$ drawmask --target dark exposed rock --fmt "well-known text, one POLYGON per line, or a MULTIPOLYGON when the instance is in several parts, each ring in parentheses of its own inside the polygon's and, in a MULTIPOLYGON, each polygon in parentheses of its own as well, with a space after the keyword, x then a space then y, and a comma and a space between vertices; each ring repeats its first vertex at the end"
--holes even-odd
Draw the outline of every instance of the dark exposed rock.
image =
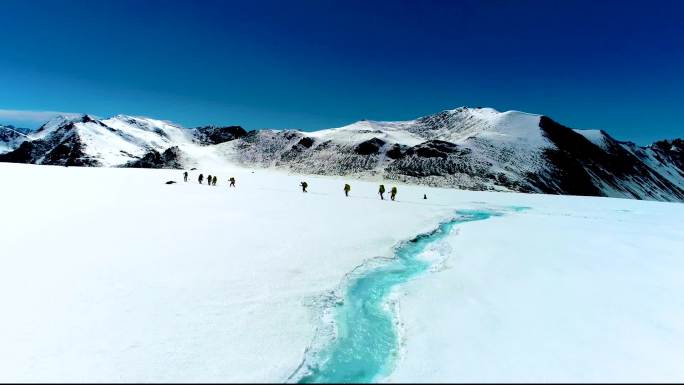
POLYGON ((458 152, 458 147, 456 144, 444 141, 438 140, 431 140, 412 147, 407 150, 407 155, 414 155, 425 158, 435 158, 433 157, 446 158, 450 154, 458 152))
POLYGON ((373 138, 360 143, 355 147, 355 152, 360 155, 366 155, 379 154, 380 150, 386 143, 386 142, 378 138, 373 138))
POLYGON ((282 132, 283 137, 287 140, 291 140, 296 138, 300 136, 300 135, 297 131, 291 130, 286 130, 282 132))
POLYGON ((406 153, 408 146, 399 144, 394 144, 386 151, 386 155, 391 159, 399 159, 403 157, 406 153))
POLYGON ((248 132, 239 126, 226 126, 224 127, 208 126, 200 127, 194 129, 195 140, 200 143, 205 144, 217 144, 222 143, 240 138, 246 135, 248 132))
POLYGON ((304 137, 297 143, 300 145, 306 148, 310 148, 314 143, 314 139, 310 137, 304 137))
POLYGON ((74 135, 70 138, 60 143, 47 153, 42 161, 43 164, 55 165, 78 166, 98 166, 100 162, 87 156, 83 150, 83 144, 79 136, 74 135))
POLYGON ((49 165, 82 166, 99 166, 100 164, 97 160, 89 158, 83 151, 83 144, 78 136, 74 135, 70 130, 74 127, 72 123, 61 130, 65 133, 60 137, 62 141, 48 140, 43 139, 23 142, 16 150, 4 154, 0 154, 0 162, 29 163, 39 163, 49 165))
POLYGON ((44 141, 37 140, 35 141, 28 141, 24 142, 15 150, 4 154, 0 154, 0 162, 27 163, 35 163, 36 159, 47 151, 48 147, 44 141))
POLYGON ((658 141, 652 144, 651 147, 656 155, 657 159, 661 162, 672 162, 684 173, 684 140, 680 139, 675 139, 673 140, 666 140, 658 141))
POLYGON ((161 153, 153 149, 151 150, 140 159, 130 162, 123 166, 124 167, 136 168, 181 169, 182 167, 181 163, 182 153, 179 147, 175 146, 167 149, 161 153))
POLYGON ((633 190, 642 186, 655 186, 659 192, 646 190, 646 194, 655 199, 660 198, 660 191, 684 200, 684 190, 651 169, 631 152, 626 150, 618 141, 605 134, 605 148, 599 147, 575 131, 556 122, 543 115, 538 123, 543 133, 557 148, 545 150, 544 155, 550 163, 549 175, 531 175, 530 180, 543 192, 579 195, 603 195, 597 184, 597 180, 611 188, 638 199, 644 199, 644 192, 633 190))

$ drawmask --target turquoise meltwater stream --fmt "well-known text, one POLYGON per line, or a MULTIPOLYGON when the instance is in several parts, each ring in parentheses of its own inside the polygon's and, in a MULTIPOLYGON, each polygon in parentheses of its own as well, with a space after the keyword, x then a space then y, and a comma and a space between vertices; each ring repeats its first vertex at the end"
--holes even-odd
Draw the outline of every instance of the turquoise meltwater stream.
POLYGON ((393 315, 386 305, 388 296, 393 289, 427 271, 432 266, 429 262, 422 260, 419 256, 429 245, 446 237, 457 224, 482 220, 501 215, 496 212, 480 210, 467 211, 457 211, 457 217, 440 225, 437 229, 429 233, 422 234, 396 247, 393 257, 377 267, 368 269, 351 278, 344 294, 344 301, 334 308, 334 317, 337 329, 336 337, 312 357, 303 369, 304 375, 299 379, 299 383, 362 383, 371 382, 390 374, 399 348, 399 340, 393 315))

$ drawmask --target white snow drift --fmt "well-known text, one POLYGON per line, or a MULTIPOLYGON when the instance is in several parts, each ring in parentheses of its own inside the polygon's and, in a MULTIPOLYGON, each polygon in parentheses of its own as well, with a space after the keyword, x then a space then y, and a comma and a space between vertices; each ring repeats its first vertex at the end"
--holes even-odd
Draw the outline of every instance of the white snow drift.
POLYGON ((399 185, 398 202, 380 201, 376 194, 377 183, 352 181, 351 197, 345 199, 341 186, 348 180, 229 168, 194 170, 185 184, 179 171, 64 167, 0 164, 2 208, 0 290, 0 381, 284 381, 300 363, 321 316, 311 304, 321 295, 335 289, 345 274, 368 258, 392 255, 393 245, 433 228, 457 209, 527 206, 531 209, 457 227, 452 235, 423 255, 435 261, 434 271, 409 283, 397 292, 402 352, 389 381, 451 381, 482 380, 511 381, 684 381, 684 309, 682 271, 684 267, 684 205, 616 199, 473 192, 399 185), (197 184, 197 173, 218 174, 218 187, 197 184), (308 180, 310 193, 303 194, 297 186, 300 179, 308 180), (236 176, 238 188, 228 189, 227 177, 236 176))

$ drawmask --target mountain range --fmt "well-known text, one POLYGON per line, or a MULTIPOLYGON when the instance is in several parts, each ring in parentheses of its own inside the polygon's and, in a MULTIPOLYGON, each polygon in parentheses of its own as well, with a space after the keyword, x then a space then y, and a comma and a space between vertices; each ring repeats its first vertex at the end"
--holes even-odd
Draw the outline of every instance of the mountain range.
POLYGON ((122 115, 100 120, 87 114, 74 118, 56 117, 33 132, 0 125, 0 161, 52 165, 107 167, 185 168, 231 163, 248 167, 278 168, 298 173, 347 176, 357 178, 382 178, 410 183, 475 190, 488 190, 615 197, 667 201, 684 201, 684 141, 680 139, 658 141, 648 146, 639 146, 632 142, 618 141, 602 130, 580 130, 568 128, 546 116, 514 111, 500 112, 493 109, 461 107, 408 121, 387 122, 363 120, 347 126, 310 132, 295 130, 245 130, 239 126, 185 128, 167 121, 122 115))

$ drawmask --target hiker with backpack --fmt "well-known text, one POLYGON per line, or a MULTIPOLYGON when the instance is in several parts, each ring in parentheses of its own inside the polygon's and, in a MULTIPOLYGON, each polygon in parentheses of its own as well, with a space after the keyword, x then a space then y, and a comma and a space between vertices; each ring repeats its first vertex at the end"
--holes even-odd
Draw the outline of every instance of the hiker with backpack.
POLYGON ((186 171, 185 170, 183 174, 184 176, 184 182, 187 182, 188 180, 188 172, 186 171))
POLYGON ((217 182, 217 176, 214 175, 212 181, 212 185, 215 186, 216 186, 217 182))
POLYGON ((384 200, 385 187, 382 183, 379 187, 379 191, 378 192, 381 198, 381 200, 384 200))
POLYGON ((301 188, 302 186, 302 191, 305 193, 308 191, 306 190, 308 186, 307 182, 303 181, 300 184, 301 188))
POLYGON ((349 192, 351 189, 350 185, 349 184, 345 184, 344 186, 344 190, 345 196, 349 197, 348 196, 349 192))
POLYGON ((198 180, 199 184, 202 184, 204 178, 203 174, 199 174, 198 180))
POLYGON ((391 195, 391 200, 394 201, 397 193, 397 189, 396 186, 393 186, 390 193, 391 195))
POLYGON ((229 187, 236 187, 235 184, 236 181, 234 177, 230 177, 229 181, 230 181, 229 187))

